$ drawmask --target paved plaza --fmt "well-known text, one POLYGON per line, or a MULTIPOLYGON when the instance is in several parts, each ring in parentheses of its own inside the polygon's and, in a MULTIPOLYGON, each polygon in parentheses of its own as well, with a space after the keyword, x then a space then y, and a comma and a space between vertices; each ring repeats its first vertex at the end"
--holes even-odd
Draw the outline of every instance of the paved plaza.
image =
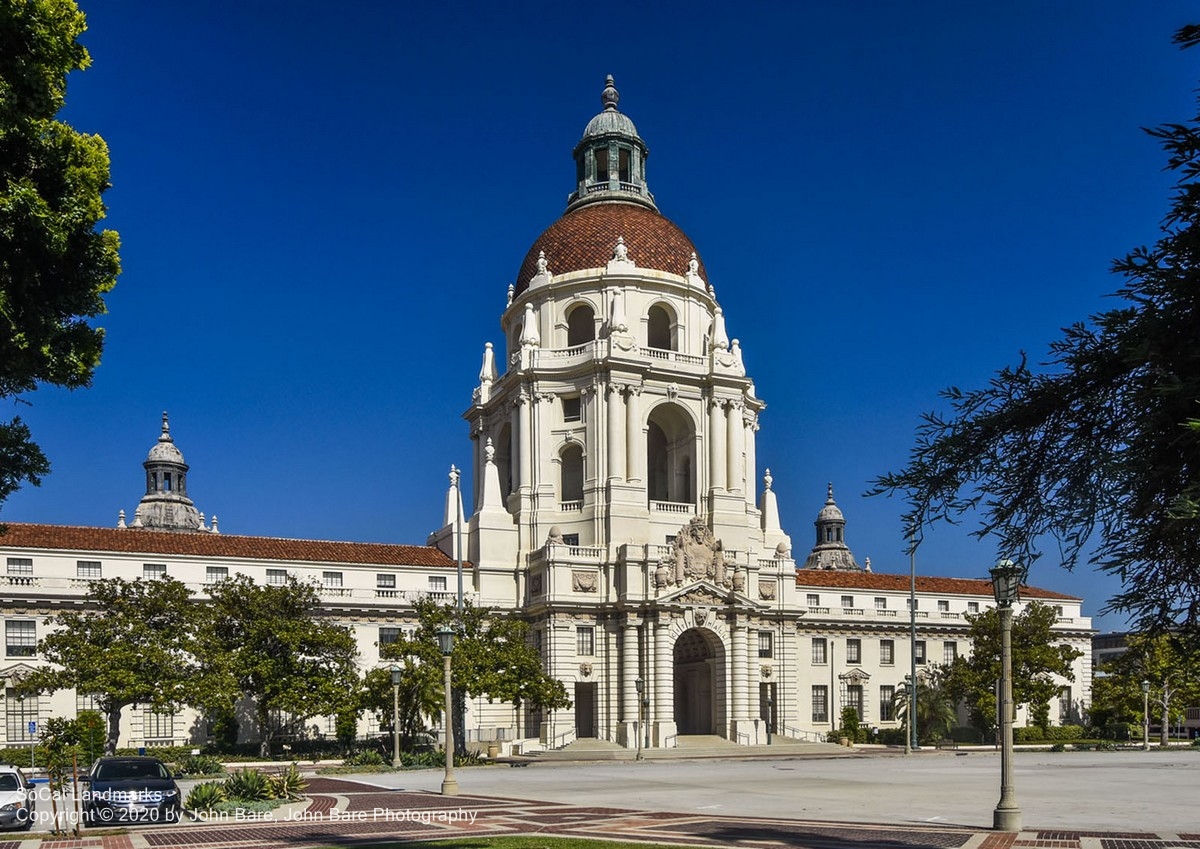
POLYGON ((910 757, 874 752, 848 758, 808 757, 599 763, 535 763, 521 769, 504 766, 459 769, 458 778, 463 795, 449 799, 436 794, 443 774, 435 770, 338 778, 312 777, 309 804, 281 811, 277 822, 225 821, 130 829, 125 834, 85 833, 80 840, 53 840, 37 833, 0 838, 0 849, 147 849, 363 845, 371 842, 528 833, 638 840, 664 845, 730 846, 771 849, 782 846, 827 849, 852 845, 865 849, 1200 849, 1200 752, 1017 753, 1016 781, 1026 829, 1017 835, 988 831, 998 792, 999 760, 993 752, 923 752, 910 757))

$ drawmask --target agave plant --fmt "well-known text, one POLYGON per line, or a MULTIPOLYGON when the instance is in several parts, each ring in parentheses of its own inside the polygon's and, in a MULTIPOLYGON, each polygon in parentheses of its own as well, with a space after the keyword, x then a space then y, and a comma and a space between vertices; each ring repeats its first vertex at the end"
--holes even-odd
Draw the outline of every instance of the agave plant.
POLYGON ((185 807, 190 810, 197 811, 209 811, 228 799, 224 786, 219 782, 212 781, 198 784, 192 788, 185 801, 185 807))
POLYGON ((271 798, 271 788, 266 777, 256 770, 248 768, 233 771, 223 784, 229 798, 250 801, 265 800, 271 798))
POLYGON ((279 773, 268 777, 269 787, 273 798, 287 800, 296 800, 300 798, 307 784, 299 772, 295 762, 279 773))

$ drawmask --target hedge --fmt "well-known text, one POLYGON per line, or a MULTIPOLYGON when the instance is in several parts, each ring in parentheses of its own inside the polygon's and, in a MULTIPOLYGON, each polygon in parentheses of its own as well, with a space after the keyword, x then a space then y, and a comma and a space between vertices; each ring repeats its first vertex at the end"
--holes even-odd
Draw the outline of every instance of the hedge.
POLYGON ((1083 738, 1085 730, 1083 726, 1075 725, 1065 725, 1063 726, 1051 726, 1044 729, 1038 726, 1031 726, 1020 728, 1014 728, 1014 743, 1023 743, 1056 742, 1070 741, 1083 738))

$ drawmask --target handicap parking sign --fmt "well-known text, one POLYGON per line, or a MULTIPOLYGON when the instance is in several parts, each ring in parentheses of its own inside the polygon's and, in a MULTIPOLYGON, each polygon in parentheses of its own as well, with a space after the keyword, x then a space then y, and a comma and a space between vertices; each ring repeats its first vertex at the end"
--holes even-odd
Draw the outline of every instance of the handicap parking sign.
POLYGON ((28 726, 28 733, 32 735, 37 733, 37 721, 29 721, 28 726))

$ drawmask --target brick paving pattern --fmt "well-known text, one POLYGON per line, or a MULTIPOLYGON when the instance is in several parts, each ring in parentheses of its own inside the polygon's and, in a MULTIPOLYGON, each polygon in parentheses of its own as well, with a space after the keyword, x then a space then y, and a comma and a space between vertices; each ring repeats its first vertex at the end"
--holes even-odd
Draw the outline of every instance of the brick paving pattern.
POLYGON ((222 849, 266 849, 368 844, 372 842, 440 839, 470 836, 534 834, 640 841, 650 844, 777 849, 781 846, 803 849, 841 849, 852 844, 858 849, 1090 849, 1098 843, 1101 849, 1200 849, 1200 834, 1159 834, 1144 831, 1110 832, 1029 829, 1016 835, 955 826, 842 823, 596 807, 491 797, 463 796, 449 798, 431 793, 384 789, 356 781, 321 777, 309 780, 310 803, 298 818, 288 821, 262 822, 183 822, 175 826, 136 828, 120 834, 82 835, 79 839, 50 838, 32 834, 19 841, 0 841, 0 849, 222 849))

